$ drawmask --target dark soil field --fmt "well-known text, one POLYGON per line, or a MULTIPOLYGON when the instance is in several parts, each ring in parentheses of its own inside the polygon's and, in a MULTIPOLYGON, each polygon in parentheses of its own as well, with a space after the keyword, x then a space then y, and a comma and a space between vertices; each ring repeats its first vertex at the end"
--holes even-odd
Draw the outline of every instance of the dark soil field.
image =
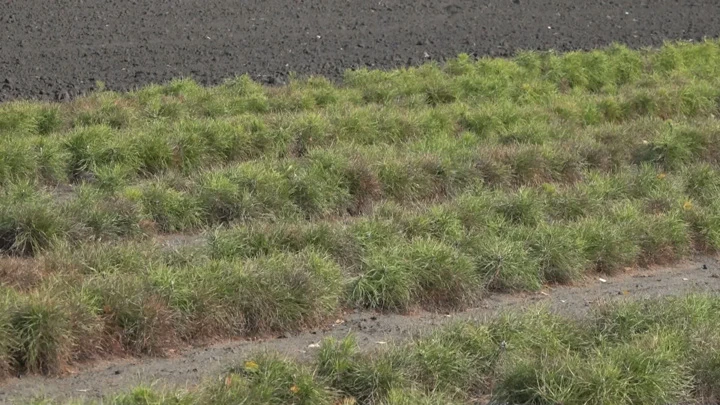
POLYGON ((695 40, 720 35, 720 2, 713 0, 626 0, 604 1, 550 0, 338 0, 316 1, 290 0, 187 0, 168 2, 75 0, 63 2, 3 0, 0 4, 0 101, 20 98, 67 99, 92 89, 101 81, 111 90, 126 90, 150 83, 190 76, 204 84, 215 84, 226 78, 247 73, 268 83, 284 82, 288 73, 321 74, 338 80, 346 69, 361 66, 385 68, 419 64, 428 60, 441 60, 463 53, 475 55, 506 56, 519 49, 555 49, 563 51, 604 46, 617 41, 632 47, 657 46, 667 39, 695 40))

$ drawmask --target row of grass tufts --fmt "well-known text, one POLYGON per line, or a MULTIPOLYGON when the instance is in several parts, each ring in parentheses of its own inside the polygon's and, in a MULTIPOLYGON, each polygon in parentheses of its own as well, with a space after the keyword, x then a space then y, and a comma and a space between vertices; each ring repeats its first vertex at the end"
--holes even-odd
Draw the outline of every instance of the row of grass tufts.
MULTIPOLYGON (((660 186, 647 177, 676 174, 688 192, 707 200, 702 194, 713 194, 717 186, 717 162, 720 157, 720 126, 713 120, 681 124, 644 123, 658 131, 657 139, 634 139, 634 132, 641 129, 613 126, 593 132, 594 140, 582 139, 538 145, 469 145, 465 139, 437 139, 430 143, 415 143, 395 148, 347 148, 315 150, 302 158, 254 161, 185 175, 168 174, 122 186, 120 174, 113 172, 94 183, 83 183, 75 186, 44 188, 27 181, 8 183, 0 191, 0 251, 23 255, 34 255, 56 240, 82 241, 128 237, 149 232, 193 232, 213 226, 264 221, 312 220, 362 215, 380 200, 394 201, 404 206, 454 198, 479 187, 500 189, 519 194, 508 199, 503 210, 512 223, 533 221, 539 211, 523 213, 514 211, 531 208, 532 188, 540 187, 563 189, 571 185, 579 185, 579 191, 564 192, 552 205, 558 218, 581 215, 581 204, 593 205, 593 199, 615 198, 612 190, 591 190, 589 183, 600 176, 613 175, 607 187, 620 187, 616 191, 630 197, 652 198, 645 193, 654 192, 660 200, 673 191, 673 185, 660 186), (634 180, 643 184, 623 184, 634 180)), ((658 211, 668 207, 658 200, 658 211)))
MULTIPOLYGON (((54 372, 65 364, 93 356, 118 353, 157 354, 180 343, 220 336, 254 335, 284 331, 294 331, 322 323, 343 308, 356 307, 403 313, 418 308, 433 310, 459 310, 475 305, 486 292, 538 291, 545 283, 572 283, 596 272, 612 275, 638 265, 666 264, 686 257, 693 251, 712 253, 720 247, 717 201, 706 188, 696 195, 682 176, 641 168, 631 173, 599 175, 584 183, 558 188, 551 184, 510 192, 482 189, 449 201, 408 209, 391 202, 376 207, 372 214, 346 220, 263 222, 214 231, 205 238, 193 237, 173 248, 141 239, 135 240, 54 245, 52 250, 35 258, 6 257, 4 266, 15 266, 12 276, 7 275, 5 313, 37 311, 48 314, 17 324, 13 317, 2 318, 5 344, 14 355, 6 358, 5 367, 25 371, 54 372), (585 197, 600 193, 611 194, 600 200, 585 197), (559 205, 573 203, 574 209, 556 210, 559 205)), ((689 170, 692 179, 707 171, 703 166, 689 170)))
MULTIPOLYGON (((401 344, 372 352, 361 352, 352 335, 340 340, 329 338, 323 341, 312 363, 302 364, 269 352, 255 354, 216 381, 212 380, 188 391, 176 392, 139 388, 130 393, 106 399, 103 403, 130 404, 382 404, 386 405, 506 403, 517 404, 613 404, 714 403, 720 395, 719 318, 720 301, 715 296, 691 295, 685 297, 632 301, 610 304, 597 304, 582 318, 570 318, 555 314, 544 307, 534 307, 497 316, 483 323, 455 322, 401 344)), ((95 403, 78 401, 73 404, 95 403)))
MULTIPOLYGON (((127 182, 169 172, 185 174, 222 165, 265 158, 302 157, 311 150, 340 144, 369 145, 394 145, 459 135, 463 131, 483 142, 540 144, 558 138, 565 140, 575 131, 644 120, 700 120, 717 115, 720 92, 718 87, 720 47, 715 40, 694 44, 670 43, 658 50, 632 51, 619 45, 602 50, 564 54, 525 52, 509 60, 484 58, 476 61, 464 56, 440 66, 432 63, 421 67, 387 72, 364 70, 347 72, 343 86, 335 86, 321 78, 298 79, 281 88, 265 88, 244 76, 207 89, 186 78, 163 86, 154 85, 129 93, 100 92, 63 105, 11 101, 0 106, 0 184, 23 179, 47 184, 88 182, 107 183, 127 182)), ((680 147, 670 133, 658 147, 680 147)), ((671 158, 683 158, 669 150, 671 158)))

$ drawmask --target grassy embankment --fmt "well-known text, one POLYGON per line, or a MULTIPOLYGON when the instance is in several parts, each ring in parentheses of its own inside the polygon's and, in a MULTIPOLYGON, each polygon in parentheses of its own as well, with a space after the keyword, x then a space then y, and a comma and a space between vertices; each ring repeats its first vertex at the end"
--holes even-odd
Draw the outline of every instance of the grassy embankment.
POLYGON ((409 70, 348 72, 341 87, 319 78, 295 81, 281 88, 262 87, 243 77, 206 89, 186 79, 125 94, 102 92, 64 104, 15 102, 0 107, 0 372, 58 372, 69 362, 116 353, 155 354, 186 341, 299 329, 322 322, 342 308, 354 306, 400 312, 415 308, 461 309, 481 299, 485 291, 535 291, 544 283, 570 283, 592 272, 611 274, 632 266, 672 262, 694 251, 713 253, 720 245, 720 42, 710 41, 694 44, 670 44, 658 50, 635 52, 619 46, 589 53, 523 53, 510 60, 458 58, 441 67, 432 65, 409 70))

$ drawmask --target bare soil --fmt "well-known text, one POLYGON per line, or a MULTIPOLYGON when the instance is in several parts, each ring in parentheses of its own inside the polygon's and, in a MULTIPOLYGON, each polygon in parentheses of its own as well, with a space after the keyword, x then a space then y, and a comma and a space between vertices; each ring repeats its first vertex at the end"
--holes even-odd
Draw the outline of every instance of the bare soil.
POLYGON ((409 315, 392 315, 369 312, 355 312, 344 314, 336 320, 329 322, 325 328, 253 341, 242 340, 221 342, 205 347, 191 348, 172 354, 165 358, 119 359, 82 365, 82 369, 60 377, 30 376, 10 379, 0 383, 0 404, 12 404, 40 395, 58 399, 70 397, 81 398, 95 398, 124 391, 140 384, 152 384, 160 388, 190 388, 207 379, 216 378, 233 366, 240 364, 258 351, 268 350, 301 360, 311 360, 317 348, 313 346, 328 336, 340 338, 352 333, 356 335, 361 350, 369 351, 402 341, 419 333, 426 333, 441 325, 458 320, 482 320, 502 312, 518 310, 534 304, 547 304, 555 312, 571 316, 583 316, 594 303, 616 300, 639 299, 678 295, 696 292, 720 292, 720 263, 716 257, 697 257, 672 267, 660 267, 647 270, 633 270, 617 276, 604 278, 605 282, 600 280, 601 276, 590 277, 584 283, 573 286, 547 286, 540 293, 517 294, 494 294, 486 297, 482 306, 459 313, 446 314, 421 312, 409 315))
POLYGON ((161 83, 181 76, 194 78, 204 84, 215 84, 226 78, 246 73, 268 83, 282 83, 289 73, 319 74, 338 79, 345 69, 363 66, 382 68, 413 65, 466 53, 474 55, 509 56, 519 49, 555 49, 563 51, 604 46, 616 41, 632 47, 657 46, 665 40, 694 40, 720 36, 720 3, 716 0, 483 0, 243 0, 130 1, 126 0, 2 0, 0 4, 0 101, 22 98, 67 100, 94 88, 97 81, 103 81, 111 90, 126 90, 150 83, 161 83))

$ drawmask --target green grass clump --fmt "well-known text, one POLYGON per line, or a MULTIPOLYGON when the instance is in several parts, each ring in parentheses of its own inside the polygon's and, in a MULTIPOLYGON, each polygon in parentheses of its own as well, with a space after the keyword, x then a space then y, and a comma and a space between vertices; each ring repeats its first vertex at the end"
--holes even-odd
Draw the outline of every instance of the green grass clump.
POLYGON ((389 260, 388 252, 380 250, 364 259, 363 267, 364 271, 354 280, 350 297, 355 304, 365 307, 399 311, 406 311, 415 301, 415 291, 416 285, 415 278, 402 259, 396 256, 389 260))
POLYGON ((209 244, 212 257, 218 259, 249 258, 258 257, 279 252, 299 252, 305 249, 310 248, 327 253, 338 263, 348 266, 358 265, 361 253, 361 247, 346 228, 323 222, 307 224, 284 223, 267 223, 216 231, 209 238, 209 244))
POLYGON ((144 215, 152 221, 162 232, 174 232, 194 229, 202 224, 204 215, 201 207, 197 200, 185 193, 161 182, 153 182, 139 190, 131 189, 125 190, 125 194, 130 198, 138 201, 144 215))
POLYGON ((543 221, 544 211, 545 213, 544 201, 537 196, 533 190, 519 189, 516 193, 506 196, 502 200, 497 203, 496 211, 506 219, 510 223, 516 225, 536 226, 543 221))
POLYGON ((407 359, 404 365, 412 379, 431 392, 442 392, 451 394, 456 398, 463 398, 474 393, 484 392, 488 390, 490 382, 486 376, 493 370, 502 350, 500 346, 493 341, 493 337, 488 328, 474 327, 461 323, 456 323, 426 336, 418 337, 411 343, 399 349, 399 353, 407 359))
POLYGON ((64 125, 62 114, 57 105, 24 102, 3 103, 0 113, 2 120, 0 120, 0 133, 8 134, 9 136, 22 137, 37 135, 45 136, 61 129, 64 125))
POLYGON ((634 238, 635 234, 630 224, 615 223, 605 218, 594 218, 578 222, 576 229, 577 238, 581 239, 583 244, 585 257, 594 269, 600 272, 608 274, 614 274, 626 267, 631 267, 636 264, 641 252, 638 239, 634 238))
POLYGON ((98 275, 87 280, 84 288, 97 313, 104 319, 106 324, 104 333, 110 336, 111 342, 119 344, 120 347, 110 349, 135 354, 145 354, 158 355, 163 354, 165 349, 177 344, 178 340, 176 324, 179 320, 179 314, 170 307, 167 299, 152 289, 148 279, 121 274, 98 275))
POLYGON ((246 403, 253 403, 278 404, 285 403, 313 405, 334 404, 334 393, 315 379, 311 371, 297 364, 273 355, 263 354, 251 360, 246 361, 243 365, 236 367, 220 382, 203 391, 196 400, 202 403, 225 404, 235 404, 241 398, 246 403))
POLYGON ((57 215, 57 209, 53 210, 53 201, 50 196, 35 189, 26 183, 7 187, 0 191, 0 253, 19 255, 35 255, 48 246, 55 240, 63 237, 68 231, 68 225, 64 217, 57 215))
POLYGON ((292 189, 288 180, 279 172, 262 164, 243 164, 218 172, 203 173, 197 181, 197 196, 207 222, 217 224, 247 221, 252 219, 271 218, 292 214, 296 210, 296 206, 292 203, 292 189))
POLYGON ((420 237, 432 237, 449 243, 453 243, 461 240, 465 233, 464 227, 460 217, 457 212, 450 207, 444 206, 435 206, 424 212, 407 214, 400 213, 402 216, 395 220, 402 223, 406 237, 410 239, 420 237))
POLYGON ((344 215, 352 205, 353 196, 351 194, 349 174, 349 163, 341 156, 335 156, 325 151, 310 152, 307 158, 307 162, 296 169, 291 166, 286 169, 289 174, 292 191, 291 197, 296 205, 308 216, 319 216, 337 214, 344 215))
MULTIPOLYGON (((569 232, 561 225, 545 224, 534 229, 524 238, 530 250, 532 256, 538 260, 543 282, 566 284, 578 281, 584 276, 588 267, 588 263, 584 253, 584 240, 569 232)), ((523 236, 524 231, 519 233, 523 236)))
POLYGON ((551 356, 542 356, 531 362, 519 362, 506 372, 496 394, 498 400, 514 403, 539 403, 543 404, 566 403, 577 403, 602 404, 607 403, 630 404, 656 402, 661 403, 674 403, 688 396, 687 392, 690 386, 688 376, 672 350, 672 343, 648 337, 639 341, 610 348, 600 347, 590 360, 577 355, 569 355, 555 354, 551 356))
POLYGON ((472 258, 476 271, 483 279, 488 289, 501 292, 524 291, 536 291, 540 289, 543 280, 537 258, 532 256, 527 246, 522 242, 513 240, 508 237, 499 236, 491 234, 477 234, 469 237, 463 244, 463 251, 472 258))
POLYGON ((73 217, 77 227, 72 231, 86 235, 83 237, 100 240, 137 235, 140 231, 141 212, 140 208, 130 200, 116 195, 108 195, 97 189, 80 186, 75 199, 67 204, 65 208, 69 216, 73 217))
POLYGON ((404 244, 371 252, 361 268, 362 273, 354 279, 350 296, 353 301, 362 306, 387 310, 406 310, 414 305, 421 304, 425 307, 454 308, 462 308, 473 304, 480 295, 482 283, 471 259, 450 246, 437 241, 417 239, 404 244))
POLYGON ((296 255, 278 254, 250 262, 240 275, 238 290, 226 292, 238 296, 237 302, 244 315, 247 330, 251 333, 290 330, 313 326, 324 320, 338 309, 340 303, 341 283, 340 271, 337 265, 324 255, 308 251, 303 251, 296 255))
POLYGON ((51 252, 44 255, 45 265, 49 270, 67 274, 77 273, 90 275, 97 274, 112 274, 116 273, 141 274, 162 261, 161 253, 158 246, 142 241, 126 241, 122 242, 112 241, 105 242, 90 242, 74 246, 66 244, 59 245, 51 252))
POLYGON ((55 373, 61 371, 70 359, 73 332, 70 328, 69 315, 62 304, 50 298, 34 294, 16 302, 8 310, 8 316, 15 342, 11 349, 11 354, 16 367, 25 372, 38 373, 55 373))
POLYGON ((318 375, 328 382, 329 386, 340 392, 343 397, 353 399, 361 403, 378 403, 388 396, 393 390, 401 387, 406 383, 404 375, 400 368, 401 360, 396 356, 383 356, 373 359, 358 352, 356 342, 352 335, 340 340, 329 338, 323 341, 317 358, 318 370, 318 375))

